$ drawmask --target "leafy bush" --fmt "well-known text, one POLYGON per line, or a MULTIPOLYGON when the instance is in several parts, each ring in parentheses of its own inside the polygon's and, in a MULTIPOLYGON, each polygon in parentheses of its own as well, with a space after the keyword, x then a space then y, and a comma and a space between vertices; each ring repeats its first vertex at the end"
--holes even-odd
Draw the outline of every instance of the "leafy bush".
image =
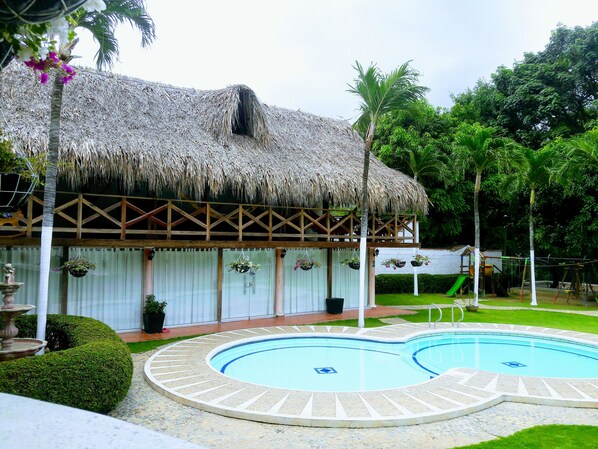
MULTIPOLYGON (((113 330, 103 323, 91 318, 62 315, 48 315, 47 326, 47 337, 49 352, 42 356, 34 356, 0 363, 0 391, 101 413, 108 413, 125 397, 130 387, 133 370, 132 359, 127 346, 113 330)), ((19 330, 19 337, 35 338, 37 316, 28 315, 19 318, 16 323, 19 330)))
MULTIPOLYGON (((376 294, 391 293, 413 293, 413 274, 383 274, 376 276, 376 294)), ((445 293, 453 286, 460 274, 439 275, 425 274, 418 274, 418 291, 421 293, 445 293)))

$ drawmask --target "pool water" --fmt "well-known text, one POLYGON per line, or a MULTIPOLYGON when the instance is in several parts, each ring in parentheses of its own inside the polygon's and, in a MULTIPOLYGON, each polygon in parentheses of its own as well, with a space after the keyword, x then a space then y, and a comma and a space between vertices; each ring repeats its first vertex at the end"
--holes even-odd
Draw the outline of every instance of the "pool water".
POLYGON ((441 333, 413 339, 403 343, 339 337, 298 337, 269 339, 237 345, 217 353, 210 361, 212 367, 227 376, 250 383, 295 390, 341 392, 379 390, 412 385, 426 381, 454 367, 464 367, 515 375, 546 377, 581 378, 598 378, 598 347, 572 343, 565 341, 503 334, 441 333))

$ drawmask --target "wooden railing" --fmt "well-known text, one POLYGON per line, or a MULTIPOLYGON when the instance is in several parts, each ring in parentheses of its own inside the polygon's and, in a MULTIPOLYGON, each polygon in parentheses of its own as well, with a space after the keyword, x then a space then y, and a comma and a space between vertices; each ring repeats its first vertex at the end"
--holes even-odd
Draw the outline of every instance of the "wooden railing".
MULTIPOLYGON (((176 199, 159 199, 139 197, 60 192, 57 196, 54 220, 53 239, 67 245, 82 244, 105 245, 107 240, 113 241, 114 246, 132 246, 146 242, 156 246, 223 246, 224 242, 237 242, 239 246, 275 246, 276 242, 296 243, 290 246, 353 246, 358 240, 360 232, 360 216, 356 210, 302 208, 191 201, 176 199)), ((382 215, 370 214, 368 230, 368 242, 377 246, 415 246, 416 215, 386 214, 382 215)), ((41 233, 43 199, 39 191, 29 198, 26 209, 7 218, 0 218, 0 244, 23 244, 39 238, 41 233)))

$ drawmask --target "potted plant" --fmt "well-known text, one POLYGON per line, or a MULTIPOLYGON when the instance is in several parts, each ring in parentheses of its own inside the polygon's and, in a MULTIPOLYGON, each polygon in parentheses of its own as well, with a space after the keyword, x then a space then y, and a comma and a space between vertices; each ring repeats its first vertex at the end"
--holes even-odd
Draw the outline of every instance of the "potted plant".
POLYGON ((16 209, 25 202, 37 184, 39 178, 33 169, 30 161, 26 158, 16 154, 12 142, 1 128, 0 130, 0 210, 5 211, 11 211, 16 209))
POLYGON ((415 267, 420 267, 418 266, 426 265, 426 266, 430 264, 429 257, 427 256, 423 256, 419 254, 416 254, 411 262, 411 265, 415 267))
POLYGON ((262 265, 254 263, 248 256, 242 255, 236 259, 228 265, 229 271, 236 271, 240 273, 245 273, 249 271, 252 273, 254 273, 260 269, 262 265))
POLYGON ((473 298, 469 298, 464 300, 465 304, 466 310, 470 312, 476 312, 479 310, 479 306, 477 305, 475 305, 475 299, 473 298))
POLYGON ((149 334, 154 333, 161 333, 164 325, 165 313, 164 311, 167 304, 165 301, 161 302, 156 299, 155 295, 151 294, 146 296, 146 300, 143 311, 143 320, 145 332, 149 334))
POLYGON ((316 268, 317 268, 321 267, 321 263, 315 259, 307 257, 303 257, 305 258, 300 258, 296 260, 293 270, 296 271, 300 269, 304 271, 308 271, 315 267, 316 268))
POLYGON ((342 265, 346 265, 355 270, 359 270, 360 266, 360 261, 359 256, 353 256, 350 258, 345 259, 340 262, 342 265))
POLYGON ((82 277, 86 275, 88 271, 96 268, 96 265, 92 263, 83 257, 78 257, 72 258, 67 261, 59 267, 58 267, 53 270, 58 271, 67 269, 72 276, 77 277, 82 277))
POLYGON ((392 267, 395 271, 397 268, 403 268, 406 264, 406 262, 402 260, 395 258, 391 258, 384 261, 380 263, 387 268, 388 268, 392 267))

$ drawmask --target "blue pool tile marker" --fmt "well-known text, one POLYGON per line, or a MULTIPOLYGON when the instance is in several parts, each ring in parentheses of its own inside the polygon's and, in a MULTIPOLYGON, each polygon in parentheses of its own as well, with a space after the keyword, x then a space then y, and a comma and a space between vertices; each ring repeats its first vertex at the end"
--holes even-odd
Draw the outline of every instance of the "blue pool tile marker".
POLYGON ((514 368, 526 367, 527 365, 514 361, 510 361, 512 362, 503 362, 501 363, 509 367, 514 368))
POLYGON ((319 374, 336 374, 337 372, 334 368, 330 367, 324 367, 320 368, 314 368, 315 371, 319 374))

